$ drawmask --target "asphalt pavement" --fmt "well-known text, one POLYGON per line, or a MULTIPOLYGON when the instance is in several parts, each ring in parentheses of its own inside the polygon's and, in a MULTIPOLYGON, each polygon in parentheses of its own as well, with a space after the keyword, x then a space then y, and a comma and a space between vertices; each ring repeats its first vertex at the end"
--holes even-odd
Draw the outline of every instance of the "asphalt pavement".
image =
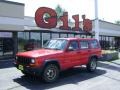
POLYGON ((96 72, 92 73, 88 73, 85 68, 84 66, 75 68, 62 72, 61 71, 60 77, 55 83, 47 84, 42 82, 40 78, 38 77, 29 76, 29 77, 24 75, 12 65, 13 60, 8 60, 6 61, 0 61, 0 90, 120 90, 120 60, 116 60, 111 62, 103 62, 99 61, 98 63, 98 67, 96 72))

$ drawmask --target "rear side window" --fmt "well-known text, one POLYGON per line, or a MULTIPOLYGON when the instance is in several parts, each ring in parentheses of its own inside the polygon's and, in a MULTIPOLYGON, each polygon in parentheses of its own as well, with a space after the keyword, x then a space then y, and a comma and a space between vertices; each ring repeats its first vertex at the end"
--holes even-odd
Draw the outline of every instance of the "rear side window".
POLYGON ((99 45, 97 41, 95 40, 91 40, 93 41, 90 41, 91 48, 99 48, 99 45))
POLYGON ((86 41, 80 41, 80 48, 83 49, 88 49, 89 47, 88 42, 86 41))

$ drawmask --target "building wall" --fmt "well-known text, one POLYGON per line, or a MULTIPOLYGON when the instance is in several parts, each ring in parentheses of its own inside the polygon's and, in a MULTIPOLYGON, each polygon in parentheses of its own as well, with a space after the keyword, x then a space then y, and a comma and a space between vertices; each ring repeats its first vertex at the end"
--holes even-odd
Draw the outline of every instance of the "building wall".
POLYGON ((24 9, 24 5, 20 4, 21 5, 7 2, 1 2, 0 0, 0 16, 11 17, 20 18, 24 18, 24 11, 23 13, 24 9))
POLYGON ((0 0, 0 58, 1 60, 7 58, 5 59, 9 58, 13 58, 17 52, 18 48, 18 40, 17 31, 23 31, 24 29, 24 4, 19 3, 15 2, 8 1, 4 0, 0 0))
MULTIPOLYGON (((100 35, 114 36, 120 36, 120 25, 119 25, 112 23, 100 20, 99 21, 99 29, 100 35)), ((94 26, 95 28, 95 22, 93 20, 93 31, 92 29, 93 33, 95 30, 94 26)))
POLYGON ((120 25, 108 22, 100 20, 99 19, 100 28, 105 29, 115 30, 118 31, 116 30, 120 31, 120 25))
POLYGON ((0 32, 1 30, 4 31, 16 31, 20 30, 21 31, 22 30, 23 32, 24 28, 24 4, 14 2, 6 1, 1 0, 0 3, 0 32))
POLYGON ((120 37, 120 30, 110 29, 105 29, 101 28, 100 31, 100 35, 112 36, 116 36, 120 37))

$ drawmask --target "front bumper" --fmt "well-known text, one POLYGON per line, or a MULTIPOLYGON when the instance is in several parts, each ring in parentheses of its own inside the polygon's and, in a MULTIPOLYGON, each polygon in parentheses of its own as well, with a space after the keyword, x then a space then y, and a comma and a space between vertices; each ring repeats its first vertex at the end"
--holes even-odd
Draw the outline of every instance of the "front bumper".
POLYGON ((42 72, 42 68, 38 67, 32 67, 28 65, 17 64, 15 63, 14 62, 14 66, 22 72, 29 74, 34 75, 40 76, 42 72), (22 67, 22 69, 19 68, 19 65, 23 66, 22 67))

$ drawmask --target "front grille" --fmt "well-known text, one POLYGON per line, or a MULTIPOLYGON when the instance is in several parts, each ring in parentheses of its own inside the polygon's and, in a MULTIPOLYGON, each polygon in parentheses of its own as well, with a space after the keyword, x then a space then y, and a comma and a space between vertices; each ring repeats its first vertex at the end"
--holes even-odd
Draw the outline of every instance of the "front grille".
POLYGON ((27 65, 31 63, 31 58, 25 57, 17 57, 17 61, 20 65, 21 64, 27 65))

